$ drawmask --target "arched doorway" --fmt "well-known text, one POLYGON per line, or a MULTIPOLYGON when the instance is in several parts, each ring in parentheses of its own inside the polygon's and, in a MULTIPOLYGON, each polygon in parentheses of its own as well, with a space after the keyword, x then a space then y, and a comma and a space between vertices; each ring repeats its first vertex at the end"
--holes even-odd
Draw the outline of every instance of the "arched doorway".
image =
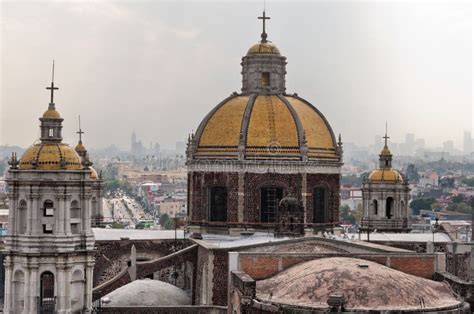
POLYGON ((323 187, 316 187, 313 192, 313 223, 326 223, 328 214, 327 212, 328 210, 328 192, 327 188, 323 187))
POLYGON ((280 187, 265 187, 261 189, 260 214, 260 221, 264 223, 270 223, 275 222, 277 212, 279 203, 283 196, 284 189, 280 187))
POLYGON ((386 217, 387 219, 391 219, 393 216, 393 207, 394 199, 392 197, 388 197, 386 200, 386 217))
POLYGON ((48 271, 41 273, 40 282, 40 312, 45 314, 54 313, 55 311, 55 281, 54 274, 48 271))
POLYGON ((210 187, 209 190, 209 220, 212 221, 224 222, 227 221, 227 188, 223 187, 210 187))

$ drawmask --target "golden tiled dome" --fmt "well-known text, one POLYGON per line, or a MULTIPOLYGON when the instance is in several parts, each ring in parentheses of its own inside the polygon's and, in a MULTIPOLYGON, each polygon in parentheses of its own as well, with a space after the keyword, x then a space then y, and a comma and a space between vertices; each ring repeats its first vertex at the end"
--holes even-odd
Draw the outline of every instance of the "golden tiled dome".
POLYGON ((44 118, 55 119, 59 119, 61 118, 59 112, 55 109, 49 109, 45 111, 42 117, 44 118))
POLYGON ((82 169, 81 160, 75 150, 68 145, 63 143, 39 143, 31 146, 25 151, 19 162, 19 169, 56 170, 78 170, 82 169))
POLYGON ((93 179, 98 179, 98 174, 96 170, 94 168, 90 167, 89 168, 91 171, 90 178, 93 179))
POLYGON ((310 104, 297 96, 279 95, 260 95, 256 96, 244 95, 233 95, 212 110, 198 128, 195 139, 197 147, 193 155, 195 159, 236 159, 242 151, 238 146, 244 146, 245 159, 272 159, 301 160, 303 141, 307 147, 307 155, 309 160, 325 160, 338 161, 335 139, 330 126, 322 114, 310 104))
POLYGON ((391 156, 392 154, 388 147, 389 146, 384 146, 383 150, 381 151, 380 155, 385 156, 391 156))
POLYGON ((249 48, 247 55, 256 54, 271 54, 280 56, 280 52, 278 48, 272 43, 267 41, 268 42, 260 42, 256 44, 249 48))
POLYGON ((403 177, 397 170, 390 168, 386 169, 377 169, 372 171, 368 177, 369 181, 376 182, 388 182, 392 183, 403 182, 403 177))

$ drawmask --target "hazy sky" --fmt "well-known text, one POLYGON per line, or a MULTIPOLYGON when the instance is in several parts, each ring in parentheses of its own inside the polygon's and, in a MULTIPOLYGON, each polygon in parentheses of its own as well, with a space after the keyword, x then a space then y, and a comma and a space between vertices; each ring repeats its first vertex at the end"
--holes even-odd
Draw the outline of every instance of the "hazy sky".
MULTIPOLYGON (((114 143, 128 149, 132 129, 145 144, 158 141, 164 146, 173 147, 176 141, 185 139, 207 113, 225 97, 241 88, 241 58, 252 44, 258 41, 262 25, 256 18, 262 12, 262 1, 163 2, 155 1, 1 1, 0 144, 27 146, 39 137, 38 118, 47 108, 49 95, 45 88, 51 82, 51 61, 56 60, 56 85, 60 88, 55 97, 58 110, 64 118, 65 142, 76 143, 77 116, 81 114, 85 142, 88 147, 102 147, 114 143)), ((463 131, 472 129, 472 1, 417 2, 383 1, 318 1, 304 2, 267 0, 267 14, 271 16, 267 29, 270 38, 288 59, 287 92, 296 92, 323 112, 336 133, 342 133, 343 140, 366 144, 373 143, 374 135, 383 133, 386 119, 389 124, 389 132, 394 141, 403 141, 406 132, 425 138, 429 146, 440 146, 446 139, 454 139, 456 146, 461 146, 463 131)))

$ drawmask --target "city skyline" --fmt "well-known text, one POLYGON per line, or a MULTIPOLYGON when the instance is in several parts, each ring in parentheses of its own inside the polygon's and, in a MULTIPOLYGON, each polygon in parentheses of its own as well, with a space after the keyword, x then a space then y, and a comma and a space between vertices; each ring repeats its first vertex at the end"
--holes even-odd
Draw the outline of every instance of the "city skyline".
MULTIPOLYGON (((164 147, 173 147, 177 141, 184 141, 189 133, 196 129, 200 120, 225 96, 222 91, 240 91, 240 59, 258 38, 261 26, 255 17, 261 12, 261 3, 252 2, 224 4, 182 3, 115 3, 104 1, 95 3, 2 3, 3 24, 0 143, 25 147, 33 142, 39 123, 21 123, 36 120, 48 103, 48 95, 45 86, 49 85, 51 61, 56 58, 57 109, 68 123, 64 131, 65 141, 72 144, 77 141, 75 122, 81 114, 85 144, 92 148, 105 147, 114 142, 122 149, 128 149, 131 131, 135 130, 145 145, 158 142, 164 147), (175 19, 180 13, 184 19, 175 19), (192 9, 181 12, 184 7, 192 9)), ((304 95, 331 121, 335 134, 341 133, 343 141, 370 146, 376 134, 383 134, 386 120, 389 124, 389 134, 394 142, 403 142, 408 132, 426 140, 426 147, 441 147, 447 140, 453 140, 456 148, 463 150, 463 132, 472 129, 470 39, 472 19, 471 4, 462 1, 457 3, 422 4, 384 3, 298 3, 291 6, 287 3, 271 2, 267 4, 267 13, 272 16, 268 28, 269 37, 288 59, 288 92, 304 95), (329 27, 333 36, 327 36, 329 27)))

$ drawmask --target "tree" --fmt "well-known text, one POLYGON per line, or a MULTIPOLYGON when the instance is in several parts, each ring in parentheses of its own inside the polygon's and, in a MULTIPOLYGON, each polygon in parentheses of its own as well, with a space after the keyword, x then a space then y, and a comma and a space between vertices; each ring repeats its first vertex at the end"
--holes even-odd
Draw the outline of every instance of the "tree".
POLYGON ((419 181, 419 177, 420 177, 418 172, 417 169, 414 164, 409 164, 406 170, 406 174, 408 179, 411 183, 416 183, 419 181))
POLYGON ((410 208, 412 209, 413 215, 418 215, 420 214, 420 210, 431 210, 431 206, 434 202, 435 204, 435 199, 431 197, 421 197, 413 200, 410 204, 410 208))
POLYGON ((340 218, 340 219, 342 222, 351 223, 351 224, 355 222, 354 219, 355 218, 351 215, 351 211, 349 206, 348 205, 344 205, 339 208, 340 218))
POLYGON ((163 214, 161 214, 160 217, 159 222, 160 220, 160 224, 165 230, 169 230, 174 229, 174 223, 172 219, 165 213, 163 214))
POLYGON ((459 203, 464 202, 466 198, 464 194, 459 194, 457 195, 452 197, 451 200, 452 203, 459 203))
POLYGON ((470 187, 474 187, 474 177, 471 177, 467 178, 463 178, 461 182, 464 184, 465 184, 470 187))
POLYGON ((435 202, 436 203, 431 204, 431 207, 432 211, 437 212, 437 211, 441 211, 443 209, 443 205, 439 203, 435 202))

